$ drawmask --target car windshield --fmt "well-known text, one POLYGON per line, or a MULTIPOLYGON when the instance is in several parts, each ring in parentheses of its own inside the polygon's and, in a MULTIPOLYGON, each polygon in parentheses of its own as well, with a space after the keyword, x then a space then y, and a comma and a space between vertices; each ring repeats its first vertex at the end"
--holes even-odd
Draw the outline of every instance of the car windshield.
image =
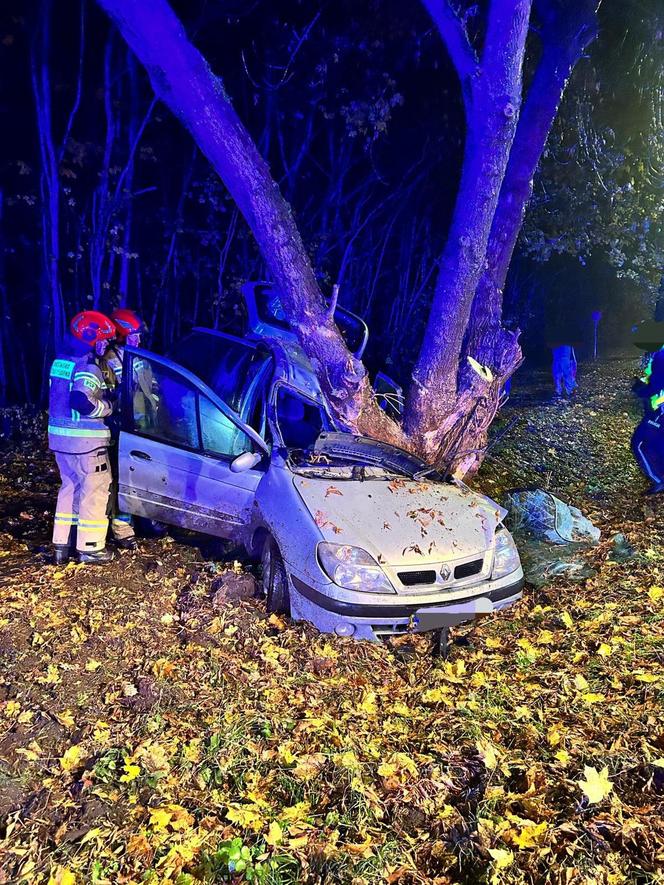
POLYGON ((339 479, 381 479, 399 476, 417 480, 427 477, 430 481, 446 481, 445 477, 413 455, 390 445, 367 438, 355 436, 349 433, 333 433, 323 432, 317 438, 313 446, 308 449, 291 453, 291 463, 296 472, 339 479))
POLYGON ((283 443, 289 450, 306 452, 312 450, 320 434, 329 429, 329 420, 325 412, 318 403, 302 396, 285 386, 280 386, 277 394, 276 407, 277 422, 283 443))

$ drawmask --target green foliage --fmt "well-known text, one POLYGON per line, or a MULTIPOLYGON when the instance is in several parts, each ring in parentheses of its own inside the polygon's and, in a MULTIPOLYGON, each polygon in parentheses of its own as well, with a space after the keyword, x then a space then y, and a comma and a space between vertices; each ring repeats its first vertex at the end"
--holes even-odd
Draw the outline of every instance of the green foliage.
POLYGON ((544 263, 559 253, 576 257, 583 266, 593 254, 601 254, 616 270, 617 276, 631 281, 653 299, 664 267, 664 129, 661 122, 664 105, 664 53, 655 9, 625 32, 619 71, 615 63, 615 36, 608 22, 604 22, 603 37, 591 51, 590 59, 580 65, 573 77, 550 136, 520 240, 521 253, 544 263))

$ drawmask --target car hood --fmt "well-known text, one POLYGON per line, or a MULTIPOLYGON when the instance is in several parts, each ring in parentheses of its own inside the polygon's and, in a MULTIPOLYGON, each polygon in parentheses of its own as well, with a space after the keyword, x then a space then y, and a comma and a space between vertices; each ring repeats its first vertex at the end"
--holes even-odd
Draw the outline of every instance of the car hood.
POLYGON ((491 545, 496 528, 507 512, 492 501, 461 485, 397 478, 390 480, 340 481, 294 476, 294 484, 326 541, 361 547, 381 562, 390 565, 420 565, 484 553, 491 545))

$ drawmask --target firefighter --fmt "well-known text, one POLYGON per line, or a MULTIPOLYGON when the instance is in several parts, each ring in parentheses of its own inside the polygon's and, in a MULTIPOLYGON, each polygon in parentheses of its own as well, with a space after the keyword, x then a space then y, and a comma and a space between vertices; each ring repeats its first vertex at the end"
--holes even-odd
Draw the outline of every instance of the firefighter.
POLYGON ((664 348, 654 353, 643 378, 638 381, 635 389, 644 400, 644 416, 634 433, 632 440, 632 451, 642 471, 651 481, 650 494, 658 494, 664 491, 664 348))
MULTIPOLYGON (((114 373, 118 386, 122 383, 124 351, 126 345, 134 347, 140 346, 142 334, 145 330, 145 325, 135 311, 127 308, 118 308, 110 315, 115 327, 115 338, 108 351, 108 362, 114 373)), ((117 421, 111 426, 116 444, 111 451, 112 479, 111 493, 109 499, 109 514, 113 537, 117 545, 126 549, 134 549, 136 545, 135 533, 131 515, 120 511, 118 501, 118 448, 117 444, 118 430, 117 421)), ((147 411, 150 407, 154 408, 154 398, 152 392, 152 377, 145 363, 140 360, 133 360, 133 401, 135 426, 139 429, 145 429, 147 425, 147 411)))
POLYGON ((72 359, 70 355, 56 357, 50 369, 49 419, 48 428, 49 447, 55 454, 61 481, 56 507, 53 534, 54 556, 56 563, 65 563, 71 556, 74 534, 79 562, 108 563, 114 556, 106 547, 108 521, 106 516, 111 478, 109 458, 110 431, 104 419, 111 415, 113 408, 111 397, 116 384, 114 375, 103 358, 110 340, 115 336, 115 327, 109 318, 97 311, 83 311, 73 318, 70 325, 73 336, 87 347, 87 353, 78 359, 72 359))

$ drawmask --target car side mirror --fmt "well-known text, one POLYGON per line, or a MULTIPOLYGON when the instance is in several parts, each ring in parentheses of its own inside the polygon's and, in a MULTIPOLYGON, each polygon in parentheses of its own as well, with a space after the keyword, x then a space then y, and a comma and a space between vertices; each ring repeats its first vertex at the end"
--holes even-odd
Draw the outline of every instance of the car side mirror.
POLYGON ((238 456, 231 462, 230 467, 231 472, 236 473, 241 473, 251 469, 257 465, 261 461, 263 457, 261 453, 244 452, 238 456))

